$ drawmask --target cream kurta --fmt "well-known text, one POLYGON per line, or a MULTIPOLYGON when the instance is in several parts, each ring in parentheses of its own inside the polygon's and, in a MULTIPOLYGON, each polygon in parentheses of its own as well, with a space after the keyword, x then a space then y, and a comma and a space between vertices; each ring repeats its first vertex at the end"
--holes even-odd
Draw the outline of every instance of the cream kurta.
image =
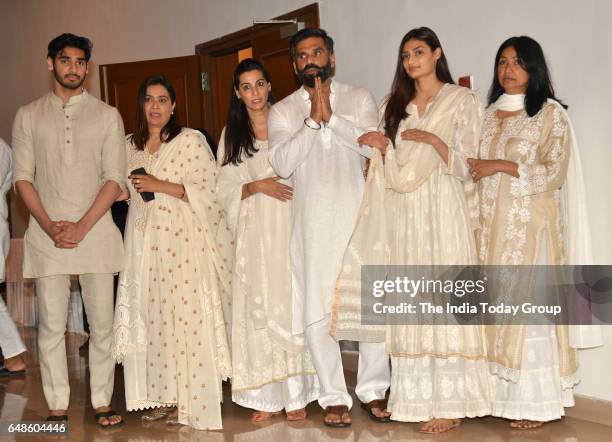
POLYGON ((131 201, 126 227, 126 268, 121 274, 115 317, 113 353, 116 359, 124 364, 127 410, 134 410, 175 404, 178 408, 180 422, 198 429, 221 429, 221 380, 230 374, 230 359, 222 308, 222 292, 229 289, 231 262, 222 252, 229 252, 230 243, 220 239, 226 230, 222 210, 216 201, 215 188, 217 169, 213 156, 202 134, 191 129, 185 129, 169 143, 164 143, 155 155, 136 149, 128 142, 128 165, 126 173, 140 167, 160 179, 183 184, 189 202, 158 192, 153 201, 145 203, 129 182, 131 201))
MULTIPOLYGON (((465 160, 476 156, 481 117, 479 102, 476 96, 468 89, 446 84, 421 117, 412 103, 407 110, 409 116, 400 123, 394 148, 387 153, 385 171, 388 187, 385 203, 388 212, 393 214, 387 222, 392 264, 413 265, 475 264, 477 259, 475 246, 473 189, 465 160), (415 128, 432 132, 444 140, 449 147, 448 167, 431 146, 424 146, 436 158, 437 166, 427 175, 430 163, 421 156, 414 143, 401 141, 400 135, 403 130, 415 128)), ((489 394, 485 355, 483 326, 438 326, 422 324, 417 326, 390 325, 387 329, 387 347, 391 355, 392 365, 391 393, 388 406, 394 420, 409 421, 422 421, 434 418, 456 418, 481 416, 489 413, 489 394)))
POLYGON ((364 89, 332 81, 330 99, 333 115, 329 123, 319 131, 305 126, 304 121, 310 114, 310 100, 307 92, 303 87, 272 107, 268 121, 270 146, 269 153, 270 162, 278 175, 285 178, 290 177, 294 188, 292 234, 290 246, 295 309, 294 333, 302 333, 305 327, 322 319, 331 312, 331 305, 336 279, 339 273, 343 255, 354 227, 364 188, 363 171, 366 157, 371 157, 371 148, 356 144, 357 138, 364 132, 375 129, 377 125, 377 108, 371 94, 364 89))
MULTIPOLYGON (((566 263, 565 220, 561 214, 561 188, 564 184, 570 158, 571 136, 570 129, 564 113, 557 103, 547 102, 535 116, 529 117, 523 109, 518 115, 499 120, 494 105, 487 110, 482 131, 480 154, 481 159, 504 159, 518 164, 518 179, 502 172, 481 179, 480 191, 482 206, 479 239, 479 253, 482 264, 530 265, 566 263)), ((574 405, 570 389, 577 381, 577 364, 575 351, 569 347, 568 326, 547 327, 543 326, 525 326, 489 326, 487 330, 494 392, 493 411, 494 415, 515 419, 528 419, 544 421, 560 418, 564 413, 562 407, 574 405)))
MULTIPOLYGON (((234 401, 244 406, 267 411, 273 404, 254 403, 253 394, 242 394, 247 390, 256 390, 267 384, 286 381, 292 377, 295 384, 301 384, 297 397, 288 398, 278 397, 271 400, 291 412, 291 407, 301 408, 318 397, 318 388, 309 354, 305 347, 304 336, 292 336, 292 309, 291 274, 289 258, 289 247, 292 201, 281 202, 260 192, 242 200, 242 189, 245 184, 258 180, 276 176, 268 160, 267 141, 256 141, 257 151, 252 157, 244 157, 239 165, 229 164, 221 167, 217 188, 218 198, 225 210, 235 239, 235 263, 232 285, 232 391, 234 401)), ((225 132, 222 132, 217 155, 220 165, 225 155, 225 132)))
MULTIPOLYGON (((125 188, 125 157, 123 123, 117 110, 85 92, 65 103, 52 92, 18 110, 13 127, 13 183, 22 180, 31 182, 39 194, 42 204, 50 219, 56 221, 64 220, 77 222, 91 206, 104 183, 111 180, 125 188)), ((42 229, 34 217, 30 216, 29 225, 24 237, 24 278, 34 278, 62 274, 111 273, 122 269, 122 244, 120 232, 113 222, 110 211, 106 211, 75 249, 63 249, 55 247, 53 241, 42 229)))

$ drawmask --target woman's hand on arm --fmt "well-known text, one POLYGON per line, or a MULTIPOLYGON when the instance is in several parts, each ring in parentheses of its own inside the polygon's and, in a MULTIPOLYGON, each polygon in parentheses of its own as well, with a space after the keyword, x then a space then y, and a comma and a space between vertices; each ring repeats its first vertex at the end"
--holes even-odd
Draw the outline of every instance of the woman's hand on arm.
POLYGON ((279 176, 273 177, 251 182, 242 186, 242 199, 248 198, 248 197, 257 193, 261 193, 284 202, 292 199, 293 195, 293 188, 284 184, 279 182, 280 178, 279 176))
POLYGON ((409 129, 401 132, 400 136, 402 140, 410 141, 414 141, 420 143, 428 144, 432 146, 438 153, 443 160, 445 164, 448 164, 448 147, 445 142, 436 135, 430 132, 417 129, 409 129))
POLYGON ((473 181, 476 182, 483 178, 500 172, 505 173, 516 178, 519 176, 517 163, 505 160, 489 160, 467 159, 473 181))
POLYGON ((384 156, 389 145, 390 141, 382 132, 378 131, 373 131, 365 133, 358 138, 357 141, 360 144, 364 144, 374 148, 378 149, 381 153, 384 156))

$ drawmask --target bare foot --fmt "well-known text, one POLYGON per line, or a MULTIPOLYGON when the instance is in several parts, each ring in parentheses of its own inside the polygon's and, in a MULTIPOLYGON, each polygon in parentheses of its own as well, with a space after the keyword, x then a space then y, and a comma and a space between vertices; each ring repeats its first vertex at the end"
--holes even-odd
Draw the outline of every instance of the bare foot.
POLYGON ((526 429, 532 429, 539 428, 543 426, 544 422, 527 420, 515 420, 510 423, 510 427, 523 430, 526 429))
POLYGON ((17 371, 24 370, 26 367, 22 354, 9 358, 4 359, 4 366, 10 371, 17 371))
POLYGON ((431 434, 436 433, 442 433, 447 432, 461 425, 461 419, 435 419, 435 418, 425 423, 421 428, 419 432, 431 434))
MULTIPOLYGON (((123 418, 118 414, 114 414, 107 417, 99 417, 97 421, 98 424, 103 427, 108 427, 112 426, 117 425, 122 422, 123 422, 123 418)), ((109 406, 103 406, 94 409, 94 413, 102 413, 107 412, 112 410, 109 406)))
POLYGON ((289 421, 298 421, 306 419, 307 415, 305 408, 301 408, 303 409, 299 409, 286 412, 288 422, 289 421))
POLYGON ((252 413, 251 417, 251 421, 254 422, 261 422, 269 419, 273 417, 281 414, 281 412, 269 412, 257 410, 252 413))

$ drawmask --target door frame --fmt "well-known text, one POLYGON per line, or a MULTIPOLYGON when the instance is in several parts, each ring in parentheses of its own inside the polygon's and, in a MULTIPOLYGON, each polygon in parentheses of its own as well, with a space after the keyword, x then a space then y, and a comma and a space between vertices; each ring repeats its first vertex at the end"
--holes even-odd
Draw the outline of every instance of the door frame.
MULTIPOLYGON (((213 57, 229 54, 252 46, 252 42, 257 35, 268 31, 271 29, 285 24, 257 24, 234 32, 219 38, 213 39, 195 46, 195 53, 200 56, 200 64, 203 87, 202 88, 202 104, 204 128, 214 134, 213 102, 212 89, 214 86, 212 77, 213 57), (208 89, 205 90, 204 83, 208 82, 208 89)), ((319 6, 317 2, 289 12, 274 18, 274 20, 289 20, 296 19, 307 23, 306 27, 320 27, 319 12, 319 6)))

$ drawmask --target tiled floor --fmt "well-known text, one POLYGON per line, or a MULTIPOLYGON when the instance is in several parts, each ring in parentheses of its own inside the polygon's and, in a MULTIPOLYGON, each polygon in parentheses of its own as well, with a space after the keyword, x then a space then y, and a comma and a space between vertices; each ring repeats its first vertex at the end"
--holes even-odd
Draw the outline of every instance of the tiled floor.
MULTIPOLYGON (((322 425, 322 412, 315 402, 308 407, 309 418, 305 421, 291 424, 279 416, 265 423, 254 424, 249 421, 250 411, 231 403, 229 389, 225 390, 225 403, 223 407, 223 420, 224 430, 220 432, 195 431, 187 427, 167 427, 162 421, 145 426, 140 420, 141 413, 125 413, 122 370, 118 365, 115 379, 114 410, 123 413, 126 422, 124 426, 116 430, 102 430, 95 425, 92 409, 89 403, 87 358, 79 355, 78 346, 84 341, 80 335, 68 334, 67 339, 71 385, 70 434, 63 440, 90 441, 229 441, 254 441, 271 442, 348 440, 353 441, 375 441, 382 440, 407 441, 505 441, 612 442, 612 427, 570 418, 547 424, 541 429, 522 432, 510 429, 507 421, 491 418, 474 419, 465 421, 461 428, 450 433, 432 436, 418 433, 419 424, 393 423, 383 425, 372 422, 358 406, 352 410, 353 426, 347 429, 332 429, 322 425)), ((30 350, 27 355, 28 373, 24 379, 0 379, 0 422, 43 421, 47 414, 47 407, 43 396, 36 354, 35 329, 23 329, 23 335, 30 350)), ((40 437, 20 437, 16 439, 0 436, 0 440, 41 440, 40 437)), ((348 384, 354 384, 355 372, 347 371, 348 384)))

